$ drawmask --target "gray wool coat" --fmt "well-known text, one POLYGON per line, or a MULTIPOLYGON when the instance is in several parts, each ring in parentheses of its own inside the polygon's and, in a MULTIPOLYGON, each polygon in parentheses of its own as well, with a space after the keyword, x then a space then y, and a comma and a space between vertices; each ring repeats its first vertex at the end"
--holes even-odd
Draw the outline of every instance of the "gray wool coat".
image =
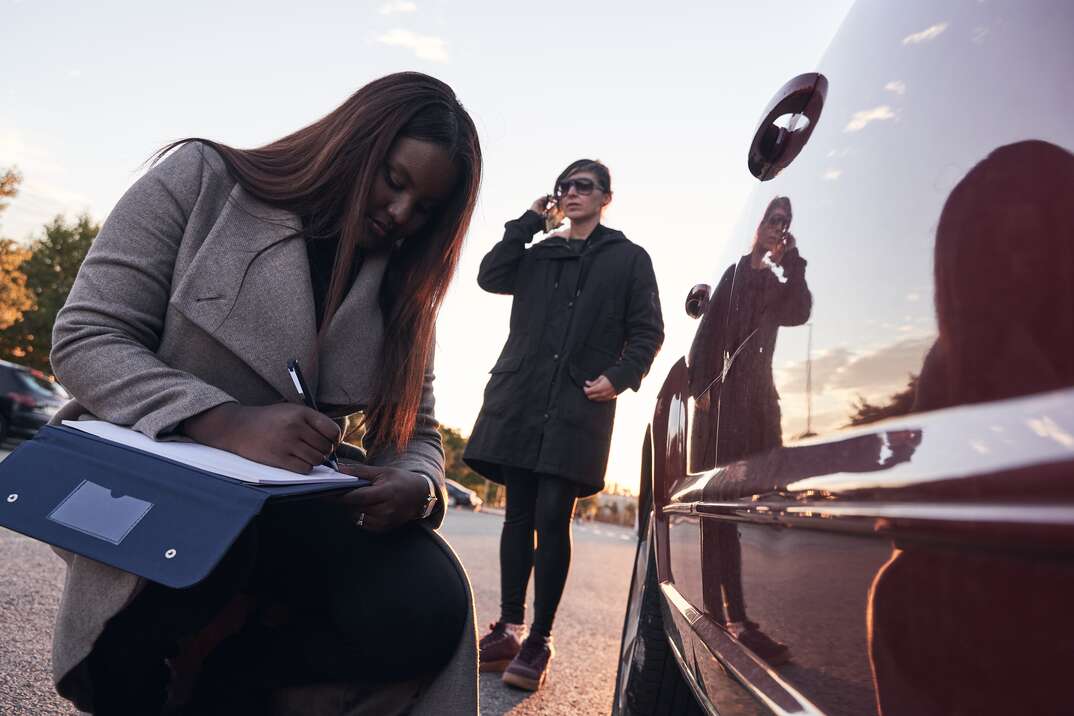
MULTIPOLYGON (((155 439, 169 439, 181 421, 227 401, 259 406, 298 398, 285 368, 289 358, 299 357, 319 404, 358 407, 369 402, 382 339, 383 323, 378 298, 388 256, 367 256, 346 298, 318 342, 307 254, 298 217, 255 200, 230 177, 220 156, 204 144, 192 143, 180 148, 134 184, 115 207, 92 246, 55 324, 51 359, 55 374, 77 401, 63 409, 57 419, 89 415, 134 428, 155 439)), ((63 551, 68 570, 53 641, 53 675, 58 691, 83 709, 91 702, 86 659, 107 621, 125 607, 145 584, 139 577, 63 551)), ((473 609, 453 659, 420 693, 413 714, 477 714, 476 631, 473 609)), ((432 532, 444 519, 443 453, 433 414, 432 368, 427 371, 418 429, 403 454, 372 454, 369 462, 427 473, 439 483, 440 505, 425 523, 432 532)), ((299 713, 384 713, 387 706, 374 695, 363 705, 342 710, 297 707, 299 713)), ((335 695, 308 696, 311 703, 354 703, 340 684, 335 695)), ((465 571, 446 542, 433 533, 468 585, 465 571)))

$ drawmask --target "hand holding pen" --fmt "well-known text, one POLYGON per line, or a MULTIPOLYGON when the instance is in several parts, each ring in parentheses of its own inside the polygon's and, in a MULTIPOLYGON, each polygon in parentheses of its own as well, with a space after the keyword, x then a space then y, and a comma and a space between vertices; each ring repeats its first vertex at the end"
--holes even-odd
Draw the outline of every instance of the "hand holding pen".
MULTIPOLYGON (((315 411, 320 412, 316 403, 316 401, 303 376, 297 359, 291 359, 288 363, 287 369, 296 389, 306 406, 315 411)), ((338 471, 339 468, 334 448, 327 456, 323 463, 326 466, 338 471)))

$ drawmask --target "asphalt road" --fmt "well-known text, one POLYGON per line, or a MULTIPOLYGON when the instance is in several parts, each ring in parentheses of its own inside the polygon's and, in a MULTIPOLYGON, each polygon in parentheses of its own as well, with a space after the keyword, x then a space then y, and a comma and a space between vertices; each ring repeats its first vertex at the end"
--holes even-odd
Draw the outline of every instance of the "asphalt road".
MULTIPOLYGON (((611 707, 619 644, 634 554, 634 541, 630 530, 598 524, 575 526, 572 566, 554 629, 555 655, 546 687, 534 694, 504 686, 497 673, 481 675, 481 713, 496 716, 501 714, 553 716, 583 714, 609 714, 611 707)), ((470 513, 454 510, 447 521, 444 532, 466 566, 474 586, 479 626, 482 631, 499 616, 499 587, 498 542, 501 517, 490 514, 470 513)), ((527 614, 532 614, 532 584, 527 614)))
MULTIPOLYGON (((557 652, 546 688, 535 694, 511 689, 500 682, 497 674, 481 676, 482 713, 490 716, 536 714, 547 716, 609 713, 615 676, 617 651, 633 554, 633 542, 629 530, 601 525, 580 525, 575 528, 574 559, 556 625, 555 642, 557 652)), ((0 528, 0 713, 4 716, 48 716, 74 713, 69 705, 53 693, 49 673, 50 634, 63 582, 63 564, 47 546, 0 528)), ((451 510, 443 532, 459 554, 474 584, 479 624, 482 628, 497 618, 499 598, 497 555, 500 515, 451 510)))

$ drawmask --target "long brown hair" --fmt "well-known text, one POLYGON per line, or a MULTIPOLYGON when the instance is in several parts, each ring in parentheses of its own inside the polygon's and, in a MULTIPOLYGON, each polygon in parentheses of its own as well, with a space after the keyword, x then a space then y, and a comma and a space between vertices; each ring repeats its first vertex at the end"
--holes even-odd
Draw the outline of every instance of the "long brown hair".
POLYGON ((186 138, 161 149, 156 158, 187 142, 200 140, 218 152, 239 184, 259 201, 315 220, 304 232, 311 238, 340 236, 321 326, 327 326, 346 294, 358 238, 364 230, 367 198, 394 142, 401 136, 431 142, 445 148, 456 165, 459 177, 453 192, 418 235, 408 237, 392 251, 382 304, 385 309, 385 336, 375 392, 366 410, 365 424, 375 450, 386 448, 404 449, 415 427, 421 400, 425 368, 432 355, 436 318, 456 269, 477 196, 483 159, 474 123, 448 85, 426 74, 407 72, 385 76, 362 87, 336 109, 310 125, 260 148, 242 150, 199 138, 186 138))

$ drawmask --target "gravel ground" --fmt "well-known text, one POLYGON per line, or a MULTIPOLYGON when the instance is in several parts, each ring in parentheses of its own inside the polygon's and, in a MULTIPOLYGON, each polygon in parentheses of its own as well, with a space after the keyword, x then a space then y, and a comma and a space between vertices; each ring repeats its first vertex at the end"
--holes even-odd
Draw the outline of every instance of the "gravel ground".
MULTIPOLYGON (((556 625, 556 655, 546 688, 535 694, 512 689, 502 684, 496 674, 481 676, 482 713, 490 716, 537 714, 548 716, 609 713, 615 676, 617 651, 633 554, 630 532, 621 528, 581 526, 575 529, 575 548, 573 564, 556 625)), ((55 716, 76 713, 52 691, 49 665, 51 629, 63 582, 63 563, 47 546, 0 528, 0 653, 0 716, 55 716)), ((452 510, 443 531, 458 552, 473 581, 481 628, 497 618, 499 597, 497 556, 500 516, 452 510)))

